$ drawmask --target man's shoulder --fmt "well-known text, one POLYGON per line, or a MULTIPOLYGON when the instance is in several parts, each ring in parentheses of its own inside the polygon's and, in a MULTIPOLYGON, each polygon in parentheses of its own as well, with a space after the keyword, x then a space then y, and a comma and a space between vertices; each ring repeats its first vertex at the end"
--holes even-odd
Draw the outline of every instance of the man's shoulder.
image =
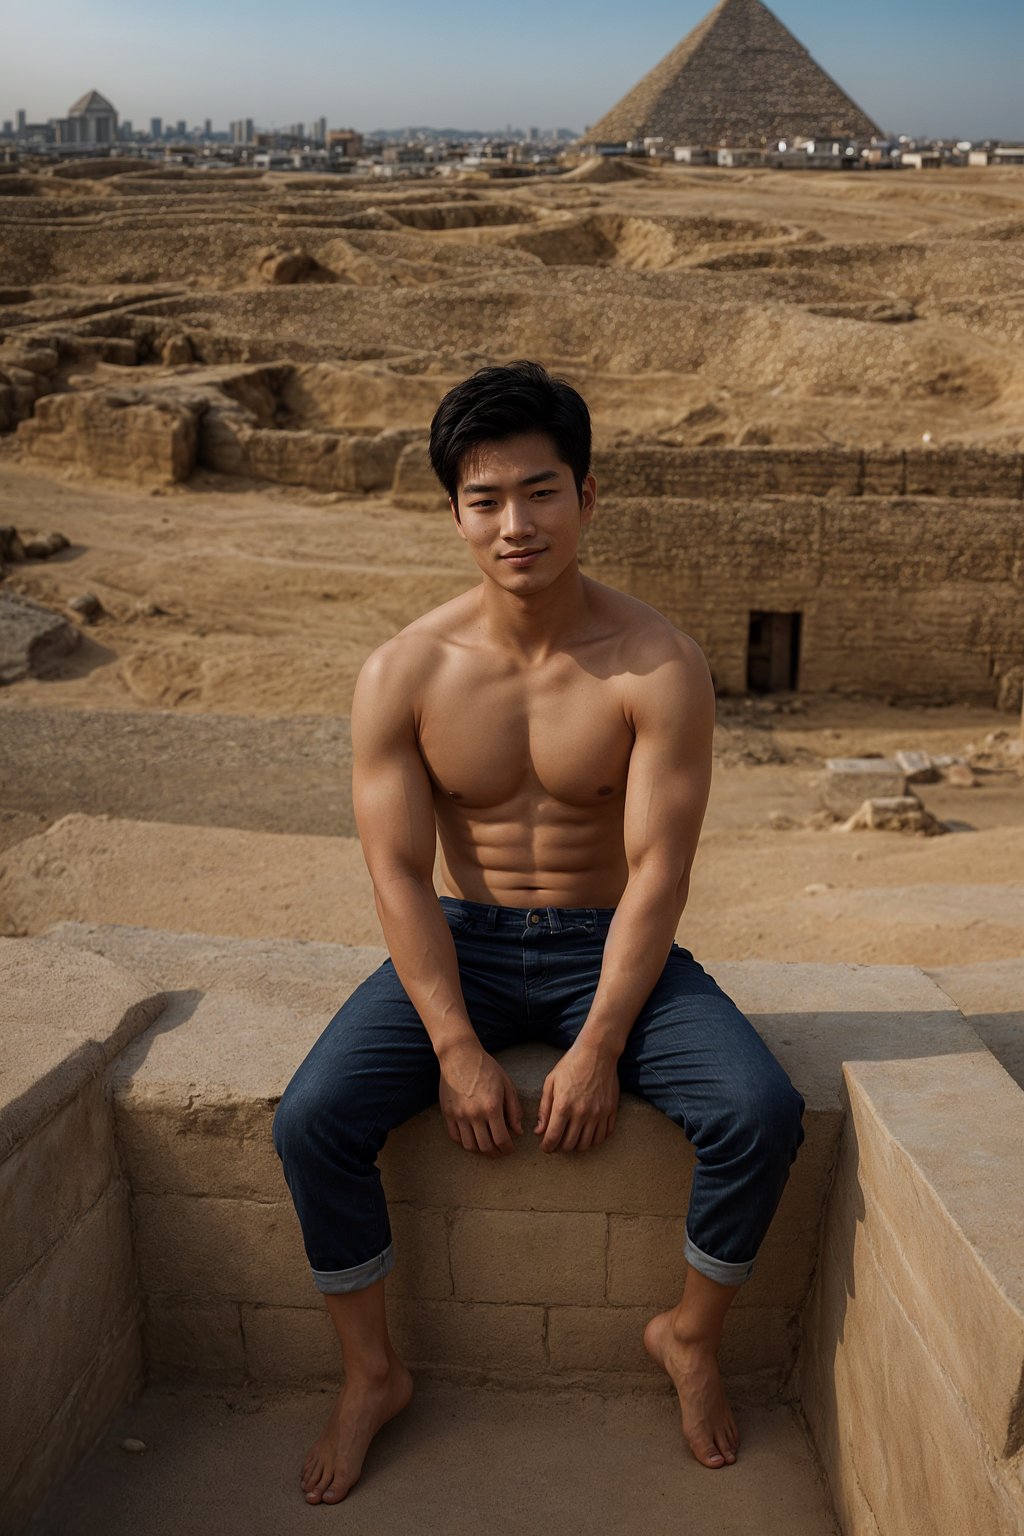
POLYGON ((702 649, 693 638, 679 629, 664 615, 644 601, 617 589, 594 582, 593 586, 596 590, 608 620, 614 628, 630 670, 645 675, 653 668, 671 661, 702 674, 707 666, 702 649))
POLYGON ((361 669, 360 678, 373 684, 401 690, 414 685, 433 674, 447 647, 469 619, 472 611, 474 594, 471 590, 420 616, 370 653, 361 669))

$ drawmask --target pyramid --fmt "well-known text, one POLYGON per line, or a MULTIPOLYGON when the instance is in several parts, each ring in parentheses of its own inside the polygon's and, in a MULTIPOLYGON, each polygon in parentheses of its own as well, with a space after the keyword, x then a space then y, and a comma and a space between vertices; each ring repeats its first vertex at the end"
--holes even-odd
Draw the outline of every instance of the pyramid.
POLYGON ((75 102, 68 110, 68 117, 84 115, 89 112, 104 112, 114 114, 115 110, 111 103, 95 89, 86 93, 75 102))
POLYGON ((719 4, 619 102, 582 136, 587 144, 611 144, 660 136, 669 144, 759 146, 796 138, 867 137, 880 134, 877 125, 850 99, 761 0, 720 0, 719 4))

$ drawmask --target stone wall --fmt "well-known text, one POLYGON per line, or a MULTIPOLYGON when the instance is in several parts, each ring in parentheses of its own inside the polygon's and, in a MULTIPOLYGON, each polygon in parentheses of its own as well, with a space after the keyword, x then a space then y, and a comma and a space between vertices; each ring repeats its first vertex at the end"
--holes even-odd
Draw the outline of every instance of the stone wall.
POLYGON ((973 500, 968 503, 940 498, 792 497, 732 501, 605 499, 584 544, 584 569, 649 601, 704 646, 719 689, 745 691, 749 616, 752 611, 802 612, 800 687, 808 690, 847 689, 991 696, 997 679, 1024 654, 1024 505, 1018 500, 973 500))
POLYGON ((198 410, 194 402, 136 390, 118 390, 48 395, 37 402, 33 416, 19 425, 18 438, 33 458, 50 464, 79 466, 92 475, 144 486, 169 484, 187 479, 196 466, 198 410))
POLYGON ((218 472, 290 485, 303 485, 319 490, 370 494, 391 488, 400 455, 411 435, 399 430, 372 435, 317 431, 270 429, 251 425, 240 411, 208 410, 203 416, 199 434, 198 459, 203 466, 218 472))
POLYGON ((916 1530, 1015 1536, 1024 1523, 1020 1470, 1024 1431, 1024 1316, 1019 1247, 1024 1223, 1024 1093, 958 1018, 938 1013, 906 1031, 900 1050, 849 1062, 844 1070, 849 1107, 837 1176, 826 1214, 818 1273, 804 1321, 800 1381, 803 1410, 826 1470, 844 1536, 900 1536, 916 1530))
POLYGON ((115 1150, 112 1113, 103 1082, 103 1069, 119 1047, 154 1020, 163 1002, 110 960, 88 952, 26 940, 0 939, 0 995, 4 997, 3 1090, 0 1102, 0 1197, 4 1238, 0 1248, 0 1337, 4 1345, 0 1380, 0 1529, 16 1533, 49 1487, 73 1467, 142 1379, 140 1317, 131 1234, 130 1195, 115 1150))

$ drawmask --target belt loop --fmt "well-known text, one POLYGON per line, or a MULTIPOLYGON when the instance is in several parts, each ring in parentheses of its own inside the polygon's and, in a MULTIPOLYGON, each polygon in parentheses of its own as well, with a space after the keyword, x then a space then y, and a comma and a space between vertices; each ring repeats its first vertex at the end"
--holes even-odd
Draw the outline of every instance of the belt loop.
POLYGON ((486 930, 492 932, 496 930, 498 917, 499 908, 495 905, 491 905, 488 909, 485 921, 486 930))
POLYGON ((549 906, 546 910, 547 921, 551 931, 557 933, 561 931, 562 925, 560 921, 558 909, 549 906))

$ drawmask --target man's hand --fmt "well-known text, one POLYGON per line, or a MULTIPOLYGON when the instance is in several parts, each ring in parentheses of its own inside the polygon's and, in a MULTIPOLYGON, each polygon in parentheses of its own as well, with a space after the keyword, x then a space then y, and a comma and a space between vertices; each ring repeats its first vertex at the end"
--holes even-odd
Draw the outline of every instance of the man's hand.
POLYGON ((617 1059, 613 1054, 597 1050, 578 1039, 546 1077, 542 1092, 539 1116, 534 1133, 542 1136, 541 1148, 543 1152, 568 1151, 584 1151, 602 1144, 614 1131, 619 1097, 617 1059))
POLYGON ((515 1149, 510 1133, 522 1134, 522 1111, 513 1083, 494 1058, 475 1039, 448 1048, 441 1059, 440 1105, 450 1138, 470 1151, 477 1151, 492 1158, 511 1154, 515 1149))

